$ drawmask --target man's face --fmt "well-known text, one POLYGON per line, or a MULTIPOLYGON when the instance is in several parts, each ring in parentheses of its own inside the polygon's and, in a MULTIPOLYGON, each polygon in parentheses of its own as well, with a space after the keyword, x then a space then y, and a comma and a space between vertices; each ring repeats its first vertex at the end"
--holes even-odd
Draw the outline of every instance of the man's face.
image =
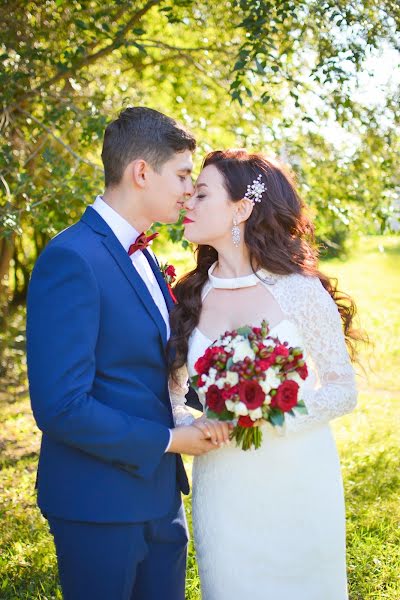
POLYGON ((162 166, 159 173, 150 168, 148 176, 148 184, 146 187, 146 215, 151 222, 172 223, 177 222, 181 210, 184 206, 184 202, 193 194, 193 185, 191 177, 191 173, 193 168, 192 155, 191 151, 186 150, 182 152, 177 153, 162 166))

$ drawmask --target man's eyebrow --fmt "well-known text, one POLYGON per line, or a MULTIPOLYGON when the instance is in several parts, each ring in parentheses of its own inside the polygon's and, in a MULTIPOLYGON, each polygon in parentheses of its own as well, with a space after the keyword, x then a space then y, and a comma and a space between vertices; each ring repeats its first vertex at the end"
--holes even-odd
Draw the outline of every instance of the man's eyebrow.
POLYGON ((208 187, 206 183, 198 183, 197 185, 196 183, 196 188, 199 188, 203 186, 204 187, 208 187))
POLYGON ((185 167, 183 168, 177 169, 181 172, 183 172, 188 175, 192 173, 192 169, 190 168, 185 167))

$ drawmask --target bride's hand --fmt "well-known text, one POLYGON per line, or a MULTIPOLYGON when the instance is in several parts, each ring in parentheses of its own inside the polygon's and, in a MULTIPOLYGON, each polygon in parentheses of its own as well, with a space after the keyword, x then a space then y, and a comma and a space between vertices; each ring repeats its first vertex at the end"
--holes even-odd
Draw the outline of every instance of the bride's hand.
POLYGON ((221 446, 230 442, 229 436, 232 425, 226 422, 217 421, 217 420, 208 419, 203 416, 194 421, 193 425, 202 431, 205 436, 210 439, 213 444, 221 446))

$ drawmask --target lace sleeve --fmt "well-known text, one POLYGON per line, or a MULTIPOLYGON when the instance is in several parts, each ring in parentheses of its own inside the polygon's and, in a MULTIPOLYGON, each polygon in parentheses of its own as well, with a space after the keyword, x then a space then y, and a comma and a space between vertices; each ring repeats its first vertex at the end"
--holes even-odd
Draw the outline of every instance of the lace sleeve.
POLYGON ((318 379, 318 387, 314 389, 304 388, 301 394, 308 410, 308 415, 298 415, 294 418, 287 419, 287 431, 296 431, 317 423, 326 422, 352 411, 356 404, 357 394, 354 373, 347 350, 342 328, 342 322, 336 304, 317 278, 303 278, 302 290, 296 290, 298 314, 294 315, 301 330, 306 352, 315 371, 318 379))
POLYGON ((170 376, 168 385, 175 426, 184 426, 191 425, 195 419, 186 404, 186 399, 185 397, 189 390, 188 381, 188 374, 187 367, 183 365, 175 374, 175 379, 170 376))

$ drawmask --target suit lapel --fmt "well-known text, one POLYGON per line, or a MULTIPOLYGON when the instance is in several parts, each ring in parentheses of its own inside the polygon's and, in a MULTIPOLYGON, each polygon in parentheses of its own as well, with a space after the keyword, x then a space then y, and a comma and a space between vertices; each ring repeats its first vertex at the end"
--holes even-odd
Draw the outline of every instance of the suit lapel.
POLYGON ((142 302, 159 329, 164 345, 167 343, 166 332, 166 326, 162 316, 142 278, 136 270, 128 254, 121 245, 113 233, 102 241, 112 255, 142 302))
POLYGON ((111 229, 95 210, 88 206, 81 220, 103 236, 102 242, 110 253, 125 276, 140 300, 159 329, 164 346, 167 344, 167 335, 165 322, 146 285, 139 274, 136 270, 128 254, 120 243, 111 229))

